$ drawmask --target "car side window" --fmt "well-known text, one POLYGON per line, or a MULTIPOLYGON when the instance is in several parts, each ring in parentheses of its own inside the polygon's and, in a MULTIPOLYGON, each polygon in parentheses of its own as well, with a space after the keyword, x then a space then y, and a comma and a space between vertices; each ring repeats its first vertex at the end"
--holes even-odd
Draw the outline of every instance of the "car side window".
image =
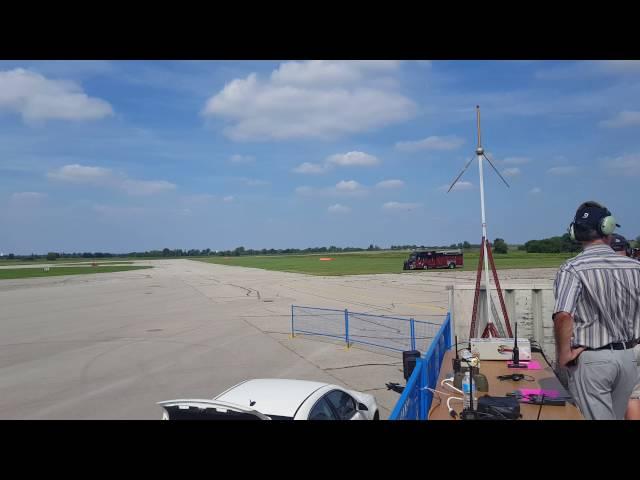
POLYGON ((336 416, 327 402, 326 395, 318 400, 311 410, 309 416, 309 420, 337 420, 336 416))
POLYGON ((356 402, 351 396, 344 392, 337 390, 333 390, 325 396, 337 412, 340 420, 350 420, 356 413, 356 402))

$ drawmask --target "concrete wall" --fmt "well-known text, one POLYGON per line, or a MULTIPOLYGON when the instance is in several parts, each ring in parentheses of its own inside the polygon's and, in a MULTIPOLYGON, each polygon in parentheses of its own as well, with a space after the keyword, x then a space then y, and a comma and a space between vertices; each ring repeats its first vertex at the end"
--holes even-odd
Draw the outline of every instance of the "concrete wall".
MULTIPOLYGON (((555 362, 555 345, 553 331, 552 313, 554 305, 553 286, 552 282, 543 282, 533 284, 501 283, 505 303, 511 326, 513 331, 516 321, 518 325, 518 337, 522 337, 537 341, 542 347, 545 354, 551 362, 555 362)), ((458 337, 459 342, 468 340, 475 292, 475 285, 448 285, 447 289, 449 294, 449 306, 453 326, 452 330, 458 337)), ((480 335, 486 324, 486 291, 482 283, 478 311, 478 335, 480 335)), ((502 318, 502 314, 498 296, 494 286, 491 287, 491 297, 502 318)))

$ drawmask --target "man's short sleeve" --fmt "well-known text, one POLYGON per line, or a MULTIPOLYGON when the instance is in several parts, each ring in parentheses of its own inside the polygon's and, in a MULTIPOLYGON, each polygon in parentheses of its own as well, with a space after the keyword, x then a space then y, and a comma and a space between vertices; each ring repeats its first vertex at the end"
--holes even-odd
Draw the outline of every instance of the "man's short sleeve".
POLYGON ((581 294, 582 286, 580 281, 576 274, 569 269, 564 267, 557 273, 554 285, 554 294, 556 301, 553 314, 563 311, 574 315, 576 310, 578 300, 581 294))

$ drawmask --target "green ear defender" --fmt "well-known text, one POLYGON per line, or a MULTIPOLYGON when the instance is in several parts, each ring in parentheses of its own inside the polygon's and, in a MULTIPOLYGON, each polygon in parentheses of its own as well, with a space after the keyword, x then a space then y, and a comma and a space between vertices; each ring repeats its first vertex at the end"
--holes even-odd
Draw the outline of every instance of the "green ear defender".
POLYGON ((600 233, 605 236, 613 233, 616 227, 616 219, 612 215, 608 215, 601 219, 599 226, 600 233))

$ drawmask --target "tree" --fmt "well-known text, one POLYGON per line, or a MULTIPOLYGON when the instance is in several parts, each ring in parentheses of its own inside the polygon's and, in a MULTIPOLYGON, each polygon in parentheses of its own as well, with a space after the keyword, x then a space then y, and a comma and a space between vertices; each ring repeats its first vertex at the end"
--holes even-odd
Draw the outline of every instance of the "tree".
POLYGON ((471 248, 471 244, 467 241, 464 241, 462 245, 462 248, 465 249, 469 249, 471 248))
POLYGON ((496 253, 504 254, 508 253, 508 247, 506 243, 503 239, 499 238, 496 238, 493 243, 493 251, 496 253))
POLYGON ((49 261, 55 261, 59 256, 59 254, 55 252, 49 252, 47 255, 46 259, 49 261))

